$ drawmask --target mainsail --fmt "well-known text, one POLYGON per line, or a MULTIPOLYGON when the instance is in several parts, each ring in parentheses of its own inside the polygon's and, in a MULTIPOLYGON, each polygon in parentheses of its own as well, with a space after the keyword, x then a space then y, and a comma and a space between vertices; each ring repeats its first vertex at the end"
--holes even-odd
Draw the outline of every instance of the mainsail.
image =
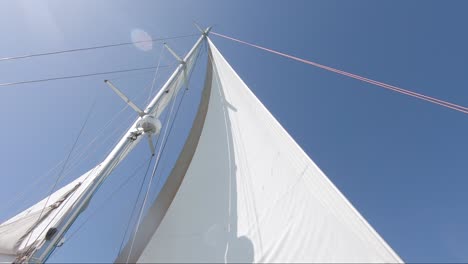
POLYGON ((171 174, 138 230, 135 240, 130 240, 115 262, 283 262, 319 262, 350 263, 384 262, 397 263, 402 261, 298 145, 256 97, 230 66, 209 38, 209 56, 204 91, 195 121, 187 141, 171 174))

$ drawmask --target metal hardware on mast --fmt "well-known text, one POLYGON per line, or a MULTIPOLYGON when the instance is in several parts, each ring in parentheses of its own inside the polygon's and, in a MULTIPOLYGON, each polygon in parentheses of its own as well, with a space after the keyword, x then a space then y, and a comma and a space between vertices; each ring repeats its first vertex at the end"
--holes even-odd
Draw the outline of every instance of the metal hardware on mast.
POLYGON ((115 92, 132 108, 137 112, 140 117, 144 116, 145 114, 143 110, 142 110, 134 103, 124 94, 117 88, 108 80, 103 81, 110 86, 113 90, 115 92))
POLYGON ((131 107, 135 110, 140 117, 135 128, 138 129, 133 133, 134 137, 131 139, 144 133, 147 137, 148 141, 151 152, 154 157, 155 152, 155 148, 153 144, 152 136, 159 134, 162 125, 158 118, 153 116, 149 115, 142 110, 117 88, 108 80, 103 81, 115 92, 131 107))
MULTIPOLYGON (((129 153, 141 139, 139 132, 136 128, 140 120, 146 115, 152 116, 157 118, 166 105, 164 105, 164 96, 171 96, 167 91, 177 79, 181 73, 187 71, 186 63, 197 50, 202 42, 206 38, 210 28, 207 28, 200 37, 176 69, 162 88, 156 95, 143 112, 135 105, 136 109, 132 106, 139 114, 139 116, 103 162, 96 166, 91 173, 95 174, 95 179, 78 199, 75 205, 69 209, 59 224, 55 227, 56 231, 51 237, 39 246, 27 257, 26 262, 32 262, 41 263, 45 262, 61 240, 65 233, 70 227, 79 215, 85 208, 94 194, 102 183, 113 170, 129 153)), ((125 100, 126 96, 120 93, 118 89, 110 85, 117 94, 125 100)), ((132 102, 128 99, 127 103, 132 102)))
MULTIPOLYGON (((176 78, 175 78, 177 74, 178 74, 184 69, 185 65, 181 63, 163 87, 153 99, 145 110, 145 113, 153 114, 158 110, 157 108, 157 104, 160 99, 161 99, 163 94, 168 92, 166 92, 168 88, 176 78)), ((202 34, 202 35, 194 46, 189 52, 184 59, 185 63, 187 61, 190 56, 190 55, 194 53, 195 49, 199 47, 202 41, 202 40, 206 39, 212 27, 208 27, 202 34)))
POLYGON ((178 60, 181 65, 183 65, 184 69, 183 70, 183 74, 184 84, 188 90, 187 70, 186 67, 186 62, 177 55, 177 53, 168 46, 167 43, 164 43, 164 45, 169 52, 174 56, 176 60, 178 60))

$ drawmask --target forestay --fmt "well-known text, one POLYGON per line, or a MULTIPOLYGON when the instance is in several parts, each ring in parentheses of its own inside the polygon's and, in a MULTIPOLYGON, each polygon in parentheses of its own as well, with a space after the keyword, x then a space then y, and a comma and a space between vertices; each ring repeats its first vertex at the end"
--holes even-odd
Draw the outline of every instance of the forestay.
POLYGON ((332 262, 336 263, 363 262, 389 262, 394 263, 402 261, 338 190, 269 112, 233 70, 209 39, 210 50, 204 92, 192 130, 177 163, 161 192, 150 209, 140 228, 133 246, 127 245, 115 262, 284 262, 332 262))

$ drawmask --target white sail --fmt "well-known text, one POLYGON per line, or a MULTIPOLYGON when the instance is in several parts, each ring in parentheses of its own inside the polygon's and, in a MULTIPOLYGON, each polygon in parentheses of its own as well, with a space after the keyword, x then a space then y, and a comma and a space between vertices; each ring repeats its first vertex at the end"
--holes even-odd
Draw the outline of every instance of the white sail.
POLYGON ((74 206, 75 202, 94 179, 96 168, 89 171, 72 182, 53 193, 49 198, 45 198, 41 201, 15 216, 0 225, 0 261, 12 261, 23 253, 41 244, 45 239, 47 232, 50 228, 56 227, 56 225, 67 212, 74 206))
POLYGON ((204 93, 192 131, 172 173, 139 229, 134 246, 129 243, 115 262, 283 262, 332 262, 336 263, 365 262, 386 262, 395 263, 403 262, 347 200, 274 118, 233 70, 209 39, 210 55, 204 93))

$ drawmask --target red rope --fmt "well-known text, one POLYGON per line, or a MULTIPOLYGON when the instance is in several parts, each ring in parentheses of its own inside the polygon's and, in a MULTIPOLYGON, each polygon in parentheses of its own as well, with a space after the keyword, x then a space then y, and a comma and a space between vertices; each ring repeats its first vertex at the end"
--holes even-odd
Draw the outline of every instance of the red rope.
POLYGON ((432 97, 421 94, 391 85, 370 79, 357 75, 337 69, 314 62, 303 59, 290 55, 274 50, 256 45, 251 43, 234 38, 221 34, 215 32, 211 32, 211 34, 225 38, 231 40, 244 44, 266 51, 288 58, 307 64, 323 69, 356 79, 362 81, 376 85, 380 87, 423 100, 446 107, 463 113, 468 114, 468 108, 463 106, 452 103, 432 97))

